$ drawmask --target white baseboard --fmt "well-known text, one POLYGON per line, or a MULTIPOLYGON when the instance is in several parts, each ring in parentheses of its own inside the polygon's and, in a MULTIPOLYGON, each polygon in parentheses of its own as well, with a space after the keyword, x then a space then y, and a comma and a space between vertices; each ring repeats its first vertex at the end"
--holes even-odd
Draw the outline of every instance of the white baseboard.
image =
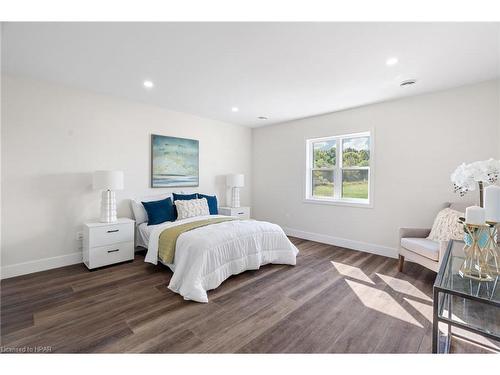
POLYGON ((309 232, 286 227, 282 227, 286 234, 290 236, 313 241, 346 248, 360 251, 393 258, 397 258, 398 253, 397 249, 385 246, 367 243, 359 241, 351 240, 318 233, 309 232))
POLYGON ((5 279, 13 277, 32 273, 75 264, 82 262, 82 252, 77 252, 69 254, 26 262, 1 267, 0 279, 5 279))

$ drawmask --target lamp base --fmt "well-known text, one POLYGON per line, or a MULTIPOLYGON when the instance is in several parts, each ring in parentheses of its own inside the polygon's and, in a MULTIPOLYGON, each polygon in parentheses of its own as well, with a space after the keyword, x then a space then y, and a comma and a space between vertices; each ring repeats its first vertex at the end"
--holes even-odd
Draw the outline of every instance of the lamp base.
POLYGON ((102 192, 101 205, 101 209, 100 222, 110 223, 117 221, 117 217, 116 202, 115 192, 110 190, 106 190, 102 192))
POLYGON ((240 206, 240 188, 238 187, 233 187, 232 190, 232 196, 231 207, 235 208, 239 208, 240 206))

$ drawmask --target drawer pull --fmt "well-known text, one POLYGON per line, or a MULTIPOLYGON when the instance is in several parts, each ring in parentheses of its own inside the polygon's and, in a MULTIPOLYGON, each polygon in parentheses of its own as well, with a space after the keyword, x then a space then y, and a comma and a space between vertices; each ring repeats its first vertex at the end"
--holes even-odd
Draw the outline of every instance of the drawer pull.
POLYGON ((243 212, 240 212, 236 214, 240 215, 243 215, 245 213, 243 212))
POLYGON ((107 233, 112 233, 120 231, 118 230, 120 229, 116 229, 114 230, 108 230, 107 233))
POLYGON ((115 249, 113 250, 109 250, 107 251, 108 253, 117 252, 119 251, 119 249, 115 249))

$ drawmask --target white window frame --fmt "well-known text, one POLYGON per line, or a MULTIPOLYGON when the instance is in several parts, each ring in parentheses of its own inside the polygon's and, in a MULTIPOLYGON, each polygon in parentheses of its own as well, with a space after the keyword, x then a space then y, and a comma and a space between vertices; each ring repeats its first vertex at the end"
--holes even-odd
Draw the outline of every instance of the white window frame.
POLYGON ((373 208, 374 162, 374 140, 373 131, 366 131, 364 132, 337 135, 325 137, 306 139, 306 162, 305 185, 305 197, 304 202, 308 203, 350 206, 369 208, 373 208), (354 198, 342 198, 342 172, 343 168, 342 164, 343 142, 347 138, 370 137, 370 158, 368 167, 349 167, 344 169, 348 170, 363 169, 368 169, 368 199, 354 198), (334 193, 333 197, 320 197, 312 195, 312 171, 319 168, 313 168, 313 144, 319 142, 336 140, 336 165, 332 168, 323 168, 323 170, 333 170, 334 174, 334 193))

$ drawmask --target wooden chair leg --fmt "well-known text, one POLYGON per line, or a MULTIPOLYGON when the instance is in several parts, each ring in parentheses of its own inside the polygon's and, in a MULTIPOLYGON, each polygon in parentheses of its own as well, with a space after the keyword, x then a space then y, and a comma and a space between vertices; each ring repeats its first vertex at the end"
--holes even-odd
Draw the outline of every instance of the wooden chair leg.
POLYGON ((399 272, 403 272, 404 260, 405 259, 404 256, 400 255, 399 254, 398 270, 399 272))

